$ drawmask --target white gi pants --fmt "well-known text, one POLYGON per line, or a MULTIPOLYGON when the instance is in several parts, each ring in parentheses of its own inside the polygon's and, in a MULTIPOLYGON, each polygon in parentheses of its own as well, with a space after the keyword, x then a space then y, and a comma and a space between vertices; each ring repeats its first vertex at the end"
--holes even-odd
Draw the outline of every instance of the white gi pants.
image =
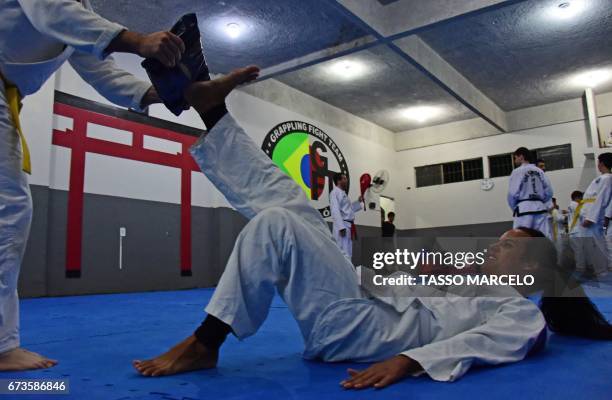
POLYGON ((608 270, 612 272, 612 226, 610 226, 607 230, 605 238, 606 242, 607 253, 608 263, 608 270))
POLYGON ((513 219, 513 228, 515 229, 521 227, 529 228, 537 230, 541 232, 548 238, 552 240, 552 233, 547 213, 542 213, 540 214, 531 214, 519 216, 515 216, 513 219))
POLYGON ((27 176, 22 170, 21 146, 18 134, 13 124, 7 104, 4 85, 0 79, 0 354, 19 347, 19 308, 17 286, 20 267, 24 254, 32 216, 32 207, 31 196, 27 176))
POLYGON ((351 228, 345 226, 345 237, 341 236, 339 231, 334 228, 334 232, 333 236, 334 240, 337 244, 341 250, 344 255, 351 261, 352 260, 353 244, 351 233, 351 228))

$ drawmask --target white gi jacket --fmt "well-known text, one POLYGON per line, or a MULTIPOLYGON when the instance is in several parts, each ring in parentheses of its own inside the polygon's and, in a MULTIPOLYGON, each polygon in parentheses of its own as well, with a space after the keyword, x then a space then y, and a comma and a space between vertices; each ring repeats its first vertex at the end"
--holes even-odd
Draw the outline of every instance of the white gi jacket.
POLYGON ((354 221, 355 217, 355 213, 361 210, 362 205, 360 201, 351 202, 345 191, 335 186, 330 194, 330 209, 332 218, 334 235, 342 229, 347 229, 347 234, 350 235, 351 223, 350 221, 354 221))
POLYGON ((529 213, 547 210, 547 204, 553 196, 552 186, 548 178, 543 171, 533 164, 524 164, 514 169, 510 177, 509 187, 507 199, 509 205, 513 212, 518 211, 519 216, 524 213, 529 213))
POLYGON ((112 58, 103 53, 110 43, 125 27, 106 20, 93 12, 89 0, 82 0, 81 4, 74 0, 3 0, 0 4, 0 70, 5 78, 17 86, 22 96, 35 93, 67 59, 83 79, 94 87, 101 95, 117 105, 139 109, 143 97, 151 85, 116 67, 112 58), (63 17, 70 14, 70 18, 63 17))
POLYGON ((595 224, 590 227, 585 229, 586 236, 591 236, 602 232, 606 208, 609 206, 612 193, 612 183, 611 179, 612 175, 605 173, 594 179, 588 187, 584 194, 584 199, 595 199, 595 203, 585 203, 581 209, 580 218, 581 223, 585 220, 589 220, 595 224))

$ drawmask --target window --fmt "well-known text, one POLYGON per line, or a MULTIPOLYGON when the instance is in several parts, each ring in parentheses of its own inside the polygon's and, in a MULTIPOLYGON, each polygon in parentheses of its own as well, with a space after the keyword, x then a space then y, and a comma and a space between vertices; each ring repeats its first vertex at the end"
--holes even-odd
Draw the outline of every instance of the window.
POLYGON ((571 149, 571 144, 564 145, 554 146, 537 149, 535 150, 537 159, 542 159, 546 165, 546 171, 551 171, 563 169, 573 168, 572 154, 571 149))
POLYGON ((465 160, 463 162, 463 173, 464 181, 483 179, 484 175, 482 158, 477 158, 479 159, 465 160))
POLYGON ((473 180, 483 178, 483 170, 482 157, 476 159, 464 160, 419 167, 415 167, 416 177, 416 186, 421 187, 451 183, 473 180))
POLYGON ((419 167, 415 168, 416 173, 416 177, 417 187, 422 187, 442 184, 442 175, 441 164, 436 164, 438 165, 434 165, 419 167))
POLYGON ((442 164, 443 174, 443 183, 450 183, 461 182, 463 179, 462 167, 462 163, 460 162, 453 162, 442 164))
MULTIPOLYGON (((573 168, 572 154, 571 149, 571 144, 540 148, 531 150, 532 160, 542 159, 546 165, 546 171, 552 171, 562 169, 573 168)), ((509 176, 514 168, 512 152, 488 157, 489 161, 490 175, 491 178, 505 176, 509 176)))
POLYGON ((503 154, 491 156, 488 157, 489 161, 490 177, 492 178, 497 177, 506 176, 510 175, 514 167, 513 164, 513 158, 512 153, 503 154))

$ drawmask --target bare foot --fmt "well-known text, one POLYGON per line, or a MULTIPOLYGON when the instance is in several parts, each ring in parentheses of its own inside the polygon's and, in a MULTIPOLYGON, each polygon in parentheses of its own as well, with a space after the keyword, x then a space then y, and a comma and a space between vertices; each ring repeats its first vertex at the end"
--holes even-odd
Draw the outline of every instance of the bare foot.
POLYGON ((200 113, 204 114, 211 109, 223 103, 230 92, 239 85, 257 79, 259 72, 258 66, 248 66, 246 67, 234 70, 227 75, 213 80, 196 82, 190 85, 185 91, 185 99, 200 113))
POLYGON ((16 371, 49 368, 56 365, 58 362, 22 348, 17 348, 0 354, 0 371, 16 371))
POLYGON ((218 350, 213 351, 206 348, 198 342, 193 334, 175 346, 167 352, 153 359, 144 361, 136 360, 133 361, 133 366, 141 375, 154 377, 158 376, 171 375, 195 370, 216 368, 218 358, 218 350))

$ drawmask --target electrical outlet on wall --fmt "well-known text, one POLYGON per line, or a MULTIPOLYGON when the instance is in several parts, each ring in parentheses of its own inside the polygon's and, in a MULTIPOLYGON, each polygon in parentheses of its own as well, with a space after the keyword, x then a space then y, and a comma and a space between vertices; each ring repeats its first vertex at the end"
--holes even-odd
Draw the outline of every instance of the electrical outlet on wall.
POLYGON ((120 237, 126 237, 127 235, 127 231, 125 227, 120 227, 119 233, 120 235, 120 237))

